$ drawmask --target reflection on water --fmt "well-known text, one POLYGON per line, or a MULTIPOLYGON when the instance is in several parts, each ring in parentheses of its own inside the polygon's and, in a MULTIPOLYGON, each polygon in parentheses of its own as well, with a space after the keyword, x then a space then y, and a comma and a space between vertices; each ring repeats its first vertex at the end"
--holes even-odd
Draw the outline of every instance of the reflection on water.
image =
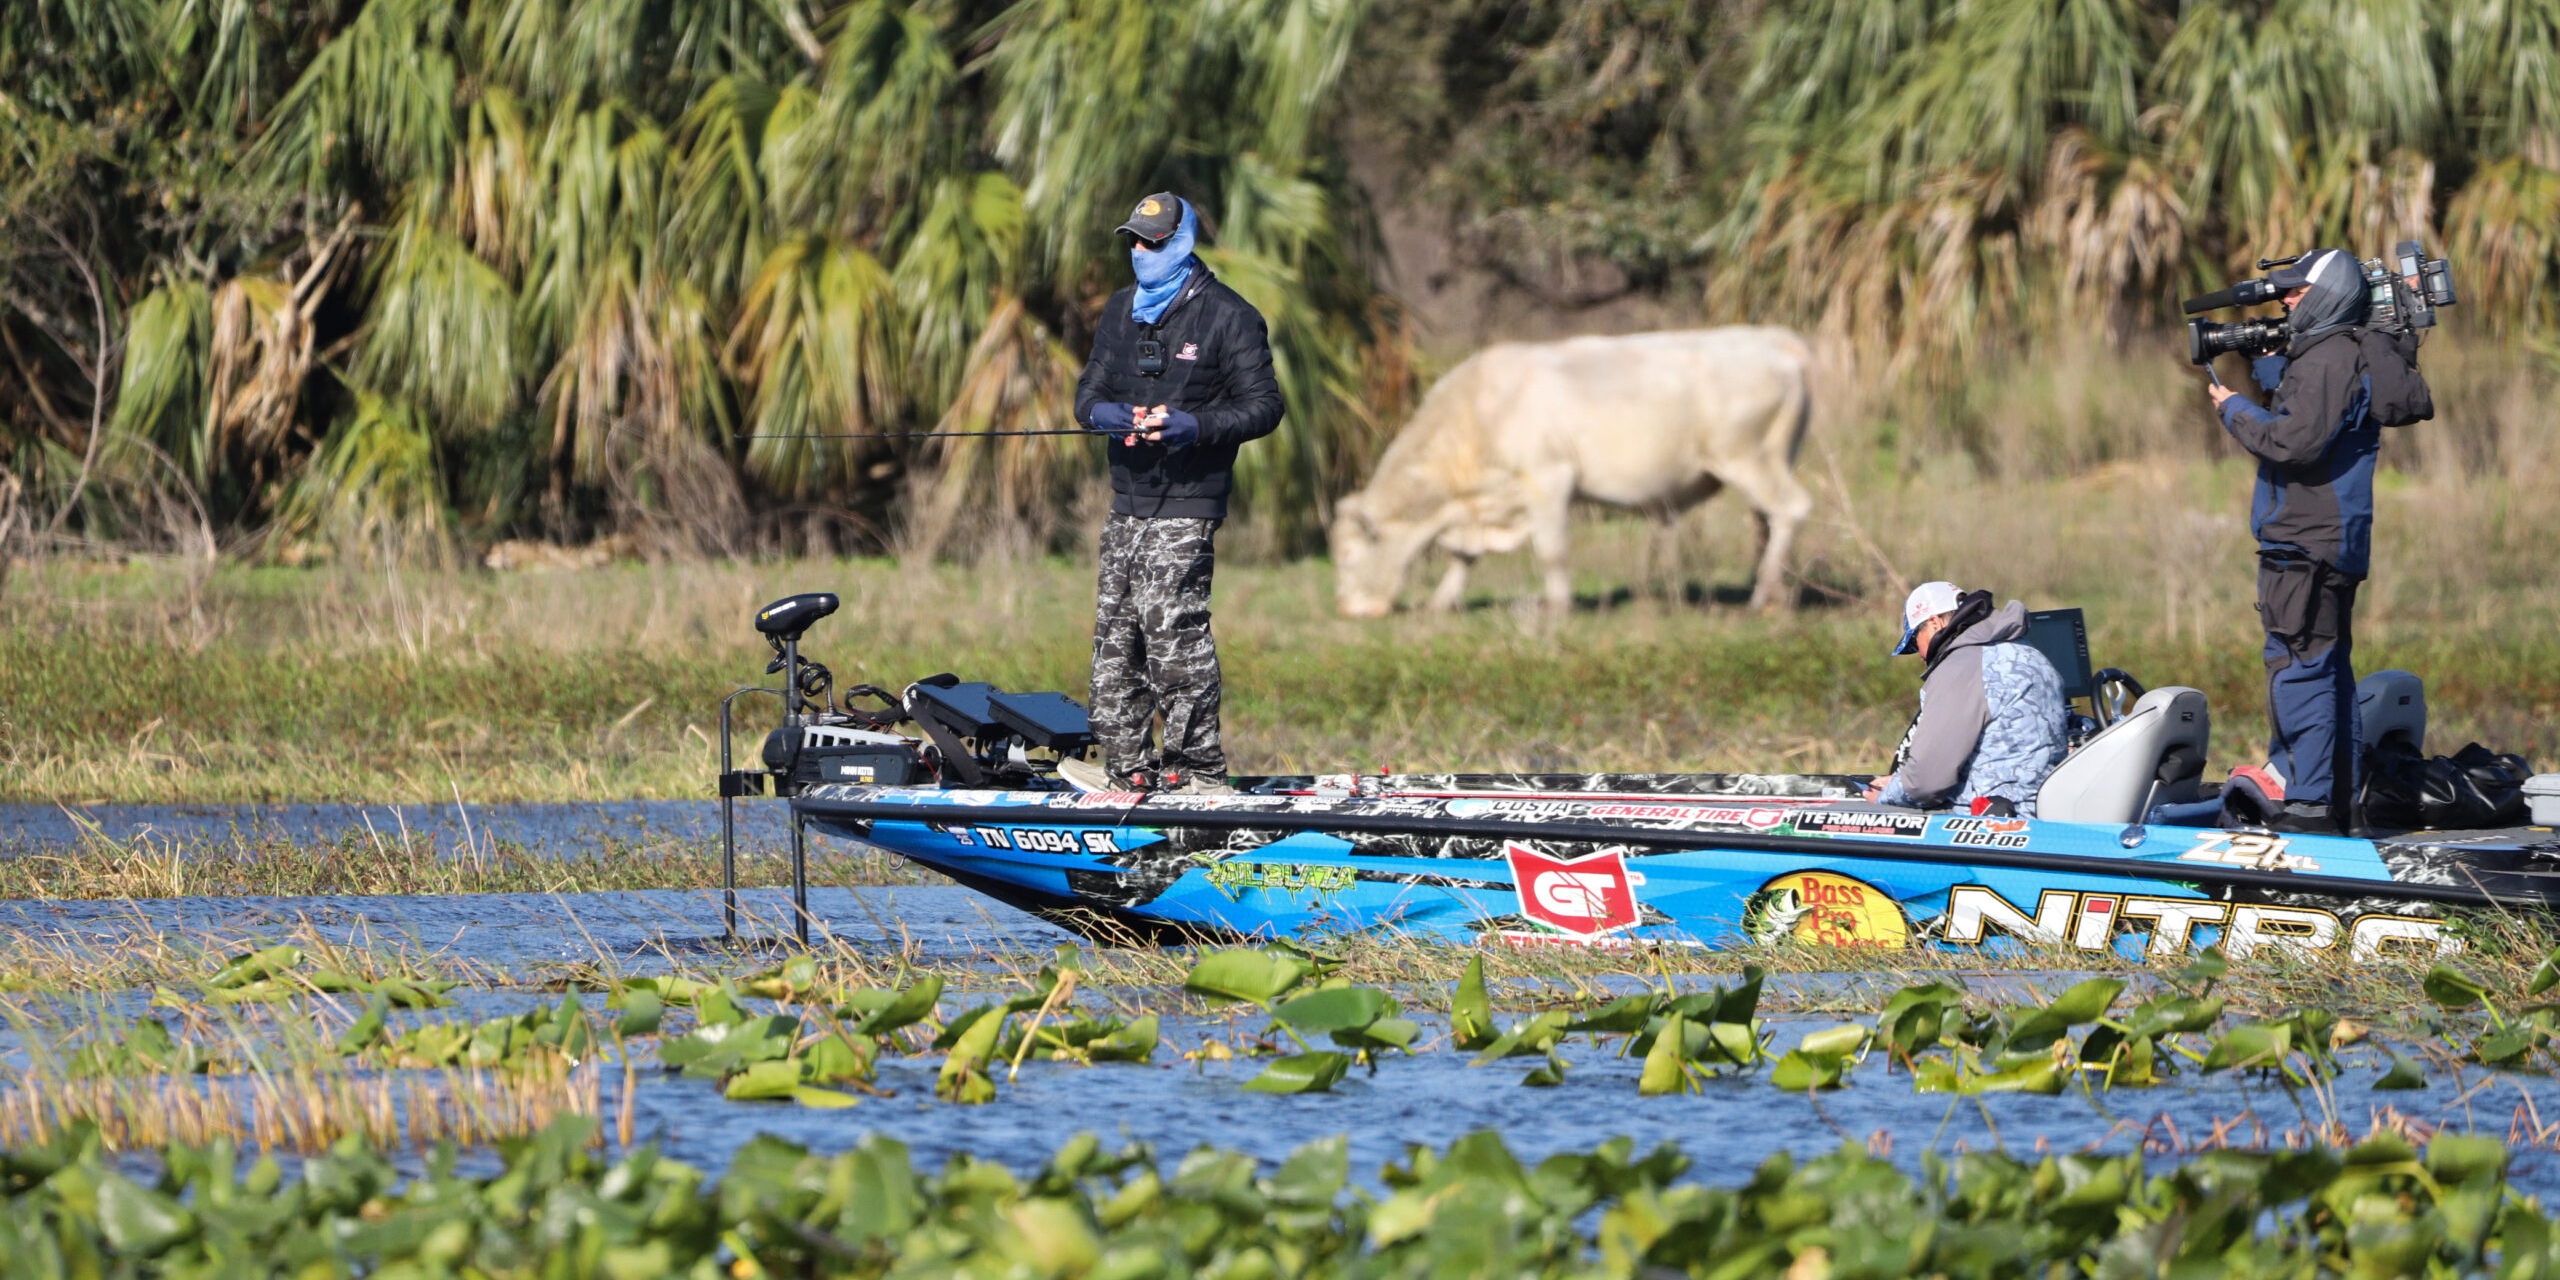
MULTIPOLYGON (((627 842, 716 840, 720 830, 717 800, 667 800, 493 805, 108 805, 85 807, 22 803, 0 804, 0 850, 72 843, 93 833, 121 843, 142 839, 191 841, 271 837, 319 841, 355 838, 395 843, 410 839, 449 848, 492 839, 565 854, 610 838, 627 842)), ((787 846, 788 808, 772 799, 744 799, 736 805, 742 849, 787 846)))
MULTIPOLYGON (((330 942, 358 945, 403 945, 444 957, 499 967, 608 959, 637 973, 664 966, 666 955, 700 951, 722 940, 722 896, 714 889, 571 894, 167 898, 129 901, 0 901, 0 929, 66 935, 108 945, 134 935, 211 934, 225 939, 309 931, 330 942)), ((1071 939, 1065 932, 964 889, 949 886, 811 887, 812 936, 825 934, 858 947, 940 960, 961 959, 987 952, 1045 952, 1071 939)), ((738 892, 742 935, 773 938, 788 932, 792 911, 788 889, 751 889, 738 892)))

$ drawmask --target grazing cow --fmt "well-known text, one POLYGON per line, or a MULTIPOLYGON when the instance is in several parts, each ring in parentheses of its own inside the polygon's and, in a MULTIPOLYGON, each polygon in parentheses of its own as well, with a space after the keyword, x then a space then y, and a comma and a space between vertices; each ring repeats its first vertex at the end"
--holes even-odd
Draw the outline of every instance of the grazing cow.
POLYGON ((1753 505, 1763 540, 1751 600, 1756 608, 1790 604, 1783 578, 1789 547, 1813 502, 1791 473, 1810 410, 1811 352, 1798 334, 1777 327, 1727 327, 1489 346, 1443 376, 1381 458, 1367 487, 1339 502, 1331 530, 1339 610, 1349 617, 1379 617, 1391 611, 1408 564, 1434 544, 1454 558, 1432 599, 1434 609, 1458 606, 1473 559, 1531 544, 1543 568, 1546 604, 1560 610, 1572 602, 1566 564, 1568 511, 1575 498, 1648 512, 1668 522, 1728 484, 1753 505))

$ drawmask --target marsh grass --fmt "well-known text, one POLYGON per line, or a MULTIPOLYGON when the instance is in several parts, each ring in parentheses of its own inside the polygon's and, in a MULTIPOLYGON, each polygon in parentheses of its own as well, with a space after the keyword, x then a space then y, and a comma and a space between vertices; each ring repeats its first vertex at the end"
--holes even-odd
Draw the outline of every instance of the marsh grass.
POLYGON ((0 1091, 0 1146, 25 1147, 45 1143, 79 1125, 93 1126, 107 1150, 128 1151, 172 1145, 205 1146, 220 1138, 270 1151, 318 1153, 351 1136, 383 1149, 429 1150, 442 1143, 476 1148, 539 1131, 565 1115, 598 1116, 600 1059, 572 1065, 564 1061, 535 1071, 462 1070, 371 1072, 335 1064, 304 1063, 235 1077, 148 1076, 69 1079, 27 1073, 0 1091))
POLYGON ((203 1072, 174 1074, 121 1070, 84 1060, 83 1049, 113 1047, 129 1027, 94 995, 67 999, 11 997, 1 1006, 18 1046, 0 1067, 0 1147, 38 1146, 79 1125, 93 1126, 109 1150, 136 1150, 175 1143, 202 1147, 219 1138, 269 1151, 316 1153, 351 1135, 380 1148, 430 1149, 440 1142, 476 1147, 538 1131, 564 1115, 598 1116, 603 1058, 574 1061, 556 1054, 526 1054, 499 1067, 457 1066, 426 1070, 380 1070, 340 1053, 335 1040, 359 1015, 347 998, 316 994, 282 1005, 178 1003, 172 1037, 207 1065, 203 1072))
MULTIPOLYGON (((1943 576, 2042 606, 2086 609, 2096 664, 2206 691, 2215 714, 2210 772, 2263 758, 2263 681, 2246 510, 2251 475, 2198 415, 2146 408, 2109 419, 2105 406, 2170 374, 2141 363, 1984 391, 1980 450, 1919 450, 1909 427, 1874 413, 1819 431, 1798 470, 1820 500, 1796 565, 1805 609, 1763 618, 1738 605, 1753 533, 1741 504, 1719 498, 1667 533, 1632 518, 1582 518, 1572 561, 1582 607, 1558 619, 1524 609, 1535 577, 1525 553, 1484 562, 1465 610, 1357 622, 1334 617, 1327 562, 1227 562, 1216 587, 1230 761, 1240 774, 1380 769, 1880 770, 1909 716, 1916 671, 1885 656, 1901 589, 1943 576)), ((752 609, 794 590, 836 590, 845 604, 808 642, 844 684, 904 682, 945 669, 1013 688, 1086 692, 1092 567, 1081 559, 994 556, 970 565, 860 561, 626 564, 582 573, 506 575, 409 569, 226 567, 191 587, 192 568, 149 560, 36 563, 13 575, 0 635, 0 796, 140 802, 348 799, 367 803, 711 797, 719 696, 765 678, 752 609), (180 629, 167 612, 183 596, 195 621, 180 629)), ((2546 569, 2560 537, 2560 447, 2528 412, 2541 381, 2494 371, 2439 378, 2440 421, 2392 434, 2378 497, 2376 567, 2359 606, 2357 668, 2407 667, 2427 678, 2435 751, 2475 739, 2549 764, 2560 757, 2560 598, 2546 569)), ((773 703, 742 700, 737 755, 753 759, 773 703)), ((1434 569, 1411 574, 1406 598, 1418 602, 1434 569)))
MULTIPOLYGON (((347 834, 330 841, 233 832, 224 837, 195 839, 151 835, 120 841, 92 833, 70 845, 0 846, 0 899, 139 899, 221 896, 528 894, 714 889, 722 885, 719 844, 711 840, 671 839, 628 840, 605 834, 571 854, 495 839, 441 843, 430 837, 347 834)), ((940 884, 944 878, 884 852, 827 840, 809 842, 808 874, 812 882, 834 886, 940 884)), ((789 885, 788 850, 742 842, 737 858, 740 888, 789 885)))
POLYGON ((363 981, 444 979, 475 987, 502 988, 519 985, 515 974, 467 959, 456 959, 419 940, 394 934, 368 935, 356 940, 342 940, 316 927, 307 916, 290 926, 229 929, 183 929, 156 923, 137 911, 128 917, 98 921, 99 932, 21 928, 0 933, 0 991, 62 994, 135 990, 199 980, 233 956, 273 943, 288 943, 302 950, 309 969, 334 971, 363 981))

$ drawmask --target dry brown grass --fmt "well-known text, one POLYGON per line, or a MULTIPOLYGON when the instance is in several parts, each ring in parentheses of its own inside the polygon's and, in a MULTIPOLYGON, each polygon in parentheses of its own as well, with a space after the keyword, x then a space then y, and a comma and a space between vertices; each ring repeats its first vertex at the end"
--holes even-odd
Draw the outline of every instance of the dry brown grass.
MULTIPOLYGON (((1584 609, 1553 619, 1516 607, 1535 594, 1525 553, 1484 564, 1468 611, 1354 622, 1332 616, 1329 564, 1228 559, 1217 587, 1231 758, 1246 773, 1370 768, 1879 769, 1907 718, 1912 674, 1882 657, 1899 583, 1944 576, 2046 606, 2087 608, 2099 664, 2207 690, 2216 709, 2215 764, 2262 753, 2248 469, 2212 424, 2194 375, 2170 353, 2068 355, 1988 377, 1921 409, 1833 395, 1799 469, 1821 500, 1796 565, 1808 608, 1789 618, 1758 618, 1737 605, 1753 532, 1741 503, 1719 498, 1668 535, 1632 519, 1584 519, 1573 557, 1584 609), (1652 551, 1676 551, 1676 568, 1644 572, 1652 551)), ((759 603, 801 589, 837 590, 845 605, 809 642, 845 682, 899 683, 938 670, 1081 695, 1089 652, 1090 565, 1085 560, 992 555, 972 565, 877 561, 628 564, 586 573, 498 575, 377 568, 223 570, 205 582, 180 563, 42 564, 13 576, 0 658, 0 791, 25 798, 479 800, 708 795, 717 695, 760 678, 765 654, 746 622, 759 603)), ((2427 677, 2442 749, 2473 738, 2548 761, 2560 754, 2560 600, 2546 567, 2560 536, 2560 448, 2543 423, 2552 382, 2528 356, 2449 331, 2428 346, 2440 419, 2388 436, 2372 577, 2358 619, 2360 668, 2404 665, 2427 677)), ((750 699, 739 749, 750 756, 771 706, 750 699)))

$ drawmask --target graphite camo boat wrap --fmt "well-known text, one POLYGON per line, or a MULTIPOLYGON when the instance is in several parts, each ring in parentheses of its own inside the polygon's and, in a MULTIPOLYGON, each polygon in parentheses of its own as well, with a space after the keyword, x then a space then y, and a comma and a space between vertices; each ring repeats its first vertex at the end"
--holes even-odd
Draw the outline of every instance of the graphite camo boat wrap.
POLYGON ((1235 796, 816 786, 792 802, 817 829, 886 848, 1007 902, 1092 933, 1282 936, 1322 930, 1393 929, 1454 941, 1613 945, 1637 942, 1708 946, 1787 940, 1846 947, 2057 945, 2078 950, 2167 956, 2218 943, 2241 958, 2268 946, 2357 956, 2453 954, 2461 946, 2448 909, 2548 905, 2541 866, 2560 868, 2548 832, 2477 833, 2382 842, 2174 827, 2108 826, 1881 809, 1852 800, 1864 779, 1818 775, 1430 775, 1257 779, 1235 796))

